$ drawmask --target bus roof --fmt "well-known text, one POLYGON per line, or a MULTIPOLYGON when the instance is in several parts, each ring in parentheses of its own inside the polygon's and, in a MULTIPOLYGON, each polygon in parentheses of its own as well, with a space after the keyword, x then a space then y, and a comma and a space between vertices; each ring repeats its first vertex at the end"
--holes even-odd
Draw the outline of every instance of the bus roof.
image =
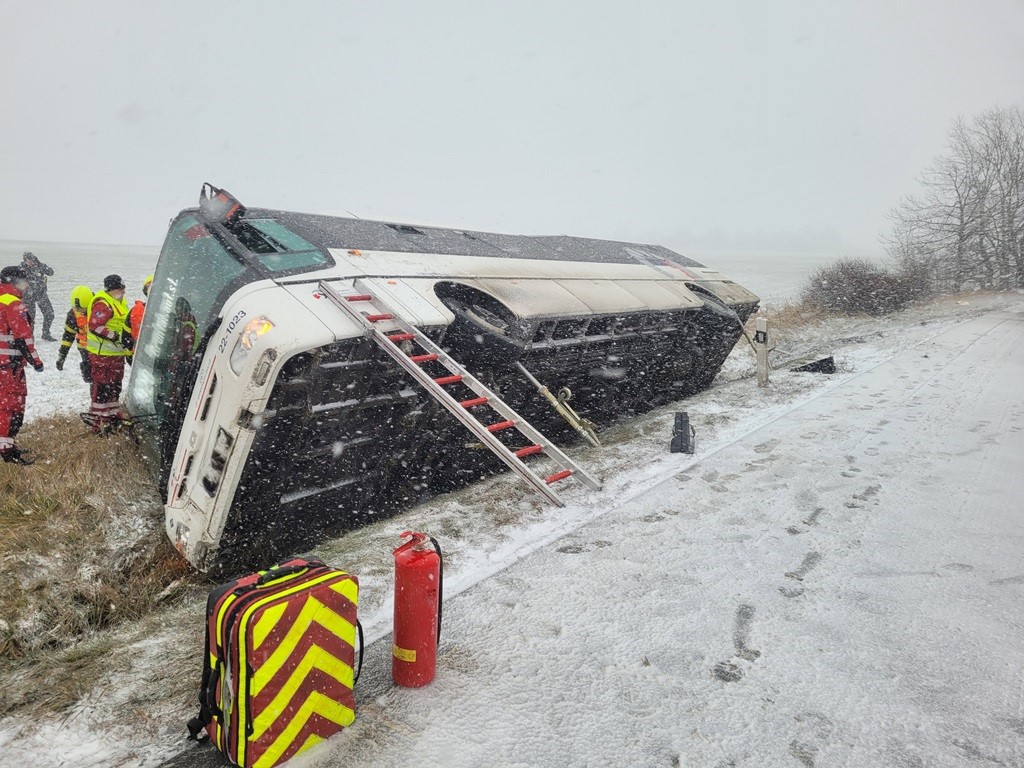
POLYGON ((459 255, 485 257, 614 263, 648 263, 651 257, 665 259, 683 266, 704 266, 660 245, 645 244, 567 236, 539 236, 502 234, 460 229, 414 225, 250 207, 240 221, 274 219, 316 247, 323 249, 361 250, 459 255))

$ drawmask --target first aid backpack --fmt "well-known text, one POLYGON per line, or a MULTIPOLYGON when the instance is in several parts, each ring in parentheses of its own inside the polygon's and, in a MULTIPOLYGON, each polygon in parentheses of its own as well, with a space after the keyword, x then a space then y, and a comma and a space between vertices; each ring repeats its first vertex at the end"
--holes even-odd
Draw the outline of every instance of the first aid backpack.
POLYGON ((206 638, 199 715, 187 724, 193 739, 205 730, 210 740, 233 764, 247 768, 272 768, 349 726, 355 719, 354 685, 361 665, 362 637, 357 618, 358 578, 319 561, 296 558, 218 586, 209 593, 206 612, 206 638), (355 661, 358 636, 359 660, 355 661))

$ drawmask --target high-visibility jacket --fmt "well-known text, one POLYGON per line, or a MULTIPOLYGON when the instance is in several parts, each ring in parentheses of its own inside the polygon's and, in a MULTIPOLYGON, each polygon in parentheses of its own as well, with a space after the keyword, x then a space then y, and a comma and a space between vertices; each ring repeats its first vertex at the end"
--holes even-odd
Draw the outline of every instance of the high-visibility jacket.
POLYGON ((28 320, 26 309, 21 300, 21 293, 12 285, 0 282, 0 365, 9 366, 13 369, 22 369, 27 362, 31 362, 35 365, 42 365, 35 349, 31 326, 28 320))
POLYGON ((87 313, 71 309, 66 315, 61 343, 62 348, 69 347, 77 341, 77 346, 83 349, 87 349, 88 323, 87 313))
POLYGON ((74 312, 74 317, 77 331, 76 335, 77 345, 81 348, 87 348, 88 326, 88 318, 86 313, 74 312))
POLYGON ((132 336, 138 341, 140 332, 145 310, 145 303, 137 299, 130 312, 130 328, 132 336))
POLYGON ((123 300, 117 300, 102 290, 95 293, 89 308, 87 342, 86 347, 89 353, 101 356, 116 356, 123 357, 132 354, 121 343, 121 332, 125 331, 128 313, 127 303, 123 300), (106 305, 106 309, 100 308, 97 313, 98 304, 106 305))

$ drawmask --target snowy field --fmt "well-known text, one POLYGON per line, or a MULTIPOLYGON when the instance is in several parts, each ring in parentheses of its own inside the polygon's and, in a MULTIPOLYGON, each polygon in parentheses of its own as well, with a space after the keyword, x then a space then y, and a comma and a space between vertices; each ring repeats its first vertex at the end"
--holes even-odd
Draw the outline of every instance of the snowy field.
POLYGON ((76 352, 72 351, 68 364, 62 372, 56 370, 55 366, 65 316, 70 308, 70 292, 76 285, 83 284, 95 289, 102 286, 103 278, 110 274, 120 274, 126 285, 126 299, 131 307, 135 300, 144 298, 141 291, 143 279, 154 271, 160 246, 112 246, 0 240, 0 267, 20 263, 23 251, 31 251, 56 272, 48 281, 48 292, 56 316, 50 330, 56 342, 41 341, 41 314, 37 309, 35 341, 45 366, 42 373, 27 372, 29 394, 26 412, 27 421, 64 410, 80 412, 89 409, 89 391, 79 374, 76 352))
POLYGON ((683 254, 718 270, 731 279, 747 287, 760 297, 762 306, 770 310, 797 298, 804 281, 816 268, 830 264, 841 258, 862 258, 885 265, 886 261, 880 253, 814 253, 707 251, 694 251, 680 250, 683 254))
MULTIPOLYGON (((314 554, 361 577, 360 613, 368 643, 354 726, 289 766, 798 766, 1024 766, 1024 559, 1021 555, 1024 448, 1024 294, 945 301, 888 318, 824 322, 780 343, 777 357, 834 352, 839 369, 834 377, 777 370, 768 389, 755 388, 750 349, 738 346, 710 391, 602 432, 605 448, 573 447, 571 456, 604 480, 601 493, 568 488, 564 509, 544 507, 512 477, 500 476, 324 544, 314 554), (437 681, 423 690, 399 689, 389 683, 391 550, 409 528, 435 535, 445 550, 447 599, 437 681), (670 454, 668 447, 675 410, 686 410, 697 431, 695 455, 670 454)), ((54 719, 0 719, 0 766, 221 766, 215 752, 184 741, 184 722, 194 714, 203 632, 203 591, 197 587, 141 623, 108 633, 115 647, 106 677, 68 713, 54 719)), ((152 271, 140 258, 135 279, 152 271)))

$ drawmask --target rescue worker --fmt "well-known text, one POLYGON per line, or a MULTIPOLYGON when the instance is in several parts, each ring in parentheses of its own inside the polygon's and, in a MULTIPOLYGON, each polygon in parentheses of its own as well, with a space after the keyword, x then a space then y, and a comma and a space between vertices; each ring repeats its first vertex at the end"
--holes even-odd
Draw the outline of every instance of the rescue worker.
POLYGON ((106 433, 123 419, 119 403, 126 358, 131 352, 135 342, 127 326, 128 308, 124 299, 125 285, 120 275, 112 274, 104 278, 103 289, 94 294, 88 314, 87 348, 89 355, 91 378, 91 390, 90 425, 94 433, 106 433))
MULTIPOLYGON (((140 334, 142 321, 144 316, 146 304, 140 300, 136 300, 129 314, 129 324, 132 336, 137 344, 140 334)), ((149 292, 155 275, 149 275, 144 280, 142 289, 144 296, 148 298, 149 292)))
POLYGON ((26 308, 20 298, 29 287, 28 274, 20 266, 9 266, 0 270, 0 459, 6 462, 26 465, 34 463, 24 455, 28 452, 15 448, 15 439, 23 423, 27 392, 27 388, 24 371, 26 362, 30 362, 36 371, 43 371, 43 364, 35 349, 32 331, 26 308))
POLYGON ((62 371, 71 347, 76 341, 81 358, 80 367, 83 379, 87 383, 91 382, 89 356, 87 348, 88 326, 88 314, 93 295, 92 289, 80 284, 71 291, 71 308, 66 316, 60 349, 56 364, 57 371, 62 371))
POLYGON ((21 267, 26 273, 29 283, 29 288, 23 300, 27 310, 30 323, 35 327, 36 311, 37 304, 42 314, 42 330, 41 339, 48 341, 56 341, 51 334, 51 328, 54 317, 54 311, 47 290, 47 277, 54 274, 53 269, 39 260, 32 252, 26 251, 23 255, 21 267))

